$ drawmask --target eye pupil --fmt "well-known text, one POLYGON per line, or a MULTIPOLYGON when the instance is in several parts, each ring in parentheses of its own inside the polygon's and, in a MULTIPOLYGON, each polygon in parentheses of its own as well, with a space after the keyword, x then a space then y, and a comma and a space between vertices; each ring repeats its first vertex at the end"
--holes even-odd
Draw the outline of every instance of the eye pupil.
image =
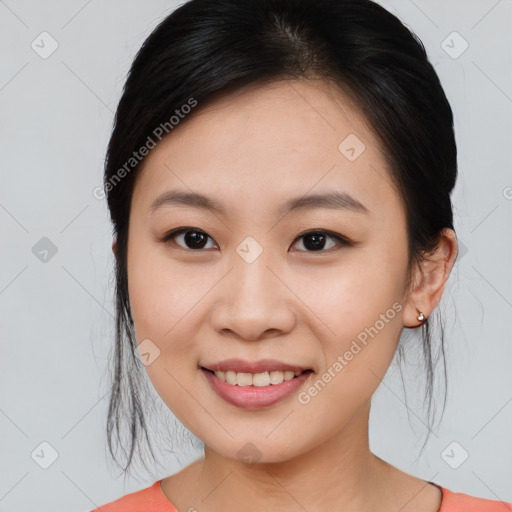
POLYGON ((191 246, 191 248, 199 249, 203 248, 206 244, 208 236, 201 232, 189 230, 185 234, 184 238, 187 245, 191 246))
POLYGON ((309 249, 316 250, 323 249, 325 245, 325 241, 326 237, 325 234, 319 233, 313 233, 304 236, 304 246, 309 249), (312 243, 307 243, 308 240, 312 240, 312 243))

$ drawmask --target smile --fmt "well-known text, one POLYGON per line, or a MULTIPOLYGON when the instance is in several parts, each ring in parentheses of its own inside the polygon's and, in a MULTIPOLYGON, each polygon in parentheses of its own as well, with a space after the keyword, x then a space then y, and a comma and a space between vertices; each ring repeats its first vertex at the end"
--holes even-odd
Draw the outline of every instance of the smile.
POLYGON ((298 390, 314 372, 310 370, 299 371, 295 372, 291 371, 279 372, 281 371, 263 372, 254 374, 230 371, 224 372, 200 368, 212 390, 226 402, 237 407, 247 409, 257 409, 270 406, 282 401, 298 390))

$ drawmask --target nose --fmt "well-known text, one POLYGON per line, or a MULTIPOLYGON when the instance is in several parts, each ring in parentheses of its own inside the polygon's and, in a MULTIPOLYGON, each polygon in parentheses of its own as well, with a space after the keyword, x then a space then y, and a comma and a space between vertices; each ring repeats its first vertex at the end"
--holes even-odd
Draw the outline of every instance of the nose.
POLYGON ((286 285, 277 266, 272 264, 271 255, 266 256, 265 251, 254 261, 249 263, 235 253, 232 261, 234 266, 216 289, 217 296, 212 321, 214 329, 221 334, 239 338, 239 339, 255 341, 285 334, 293 329, 296 321, 295 309, 293 305, 293 293, 286 285))

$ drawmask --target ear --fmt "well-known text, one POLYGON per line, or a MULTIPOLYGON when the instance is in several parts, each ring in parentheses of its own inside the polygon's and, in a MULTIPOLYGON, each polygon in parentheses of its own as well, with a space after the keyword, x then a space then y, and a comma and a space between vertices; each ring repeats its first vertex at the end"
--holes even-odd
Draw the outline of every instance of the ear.
POLYGON ((404 327, 417 327, 423 323, 417 319, 421 311, 427 319, 440 301, 447 281, 458 254, 458 245, 455 233, 452 229, 446 228, 442 231, 439 243, 434 253, 428 257, 425 261, 415 268, 412 281, 412 288, 409 292, 405 305, 403 316, 404 327))
POLYGON ((117 238, 114 238, 112 244, 112 250, 114 254, 114 256, 117 256, 117 238))

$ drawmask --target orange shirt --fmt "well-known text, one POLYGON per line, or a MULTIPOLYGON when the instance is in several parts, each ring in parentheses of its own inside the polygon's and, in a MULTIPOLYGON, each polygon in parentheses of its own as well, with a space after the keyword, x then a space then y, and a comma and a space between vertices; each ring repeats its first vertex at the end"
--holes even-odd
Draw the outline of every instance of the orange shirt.
MULTIPOLYGON (((172 505, 164 494, 160 487, 161 479, 149 487, 126 495, 116 500, 102 506, 90 512, 178 512, 177 508, 172 505)), ((441 489, 442 493, 442 502, 439 512, 512 512, 512 503, 498 501, 475 497, 465 494, 453 492, 437 484, 433 484, 441 489)))

